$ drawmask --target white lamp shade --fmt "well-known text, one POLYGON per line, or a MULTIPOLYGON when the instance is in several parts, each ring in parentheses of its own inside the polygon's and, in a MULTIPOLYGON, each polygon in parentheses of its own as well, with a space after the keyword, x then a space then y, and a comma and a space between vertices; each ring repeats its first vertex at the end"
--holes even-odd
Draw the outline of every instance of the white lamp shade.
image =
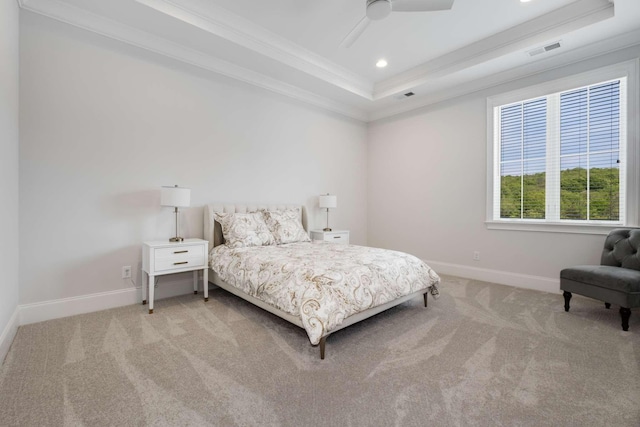
POLYGON ((320 195, 319 198, 319 207, 322 208, 336 208, 337 206, 337 197, 338 196, 326 194, 328 195, 320 195))
POLYGON ((173 187, 163 186, 161 189, 161 206, 182 207, 188 207, 190 204, 190 189, 188 188, 173 187))

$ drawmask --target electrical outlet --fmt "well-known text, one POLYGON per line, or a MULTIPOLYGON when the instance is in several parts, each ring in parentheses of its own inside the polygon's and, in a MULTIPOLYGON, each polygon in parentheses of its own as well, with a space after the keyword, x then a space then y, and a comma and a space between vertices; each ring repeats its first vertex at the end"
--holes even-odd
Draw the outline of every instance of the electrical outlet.
POLYGON ((122 269, 122 279, 126 279, 131 278, 131 266, 123 266, 122 269))
POLYGON ((473 260, 476 261, 480 261, 480 252, 478 251, 474 251, 473 254, 473 260))

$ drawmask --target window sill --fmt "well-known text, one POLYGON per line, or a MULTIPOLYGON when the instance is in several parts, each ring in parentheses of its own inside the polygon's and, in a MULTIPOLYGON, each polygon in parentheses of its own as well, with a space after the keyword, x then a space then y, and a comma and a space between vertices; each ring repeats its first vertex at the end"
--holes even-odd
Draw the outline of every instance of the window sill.
POLYGON ((610 225, 598 224, 580 224, 556 223, 529 221, 485 221, 486 229, 495 230, 528 231, 535 232, 569 233, 574 234, 587 234, 606 235, 612 230, 617 228, 628 227, 622 224, 614 224, 610 225))

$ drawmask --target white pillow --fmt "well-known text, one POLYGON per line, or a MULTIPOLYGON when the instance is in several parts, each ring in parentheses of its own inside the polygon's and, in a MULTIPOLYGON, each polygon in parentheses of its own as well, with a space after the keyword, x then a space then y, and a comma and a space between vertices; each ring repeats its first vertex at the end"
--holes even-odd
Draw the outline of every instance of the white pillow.
POLYGON ((225 241, 225 245, 235 248, 240 247, 256 246, 271 245, 275 243, 274 237, 267 226, 261 212, 243 213, 220 213, 216 212, 214 215, 216 220, 221 224, 222 232, 225 241))
POLYGON ((309 242, 310 238, 304 229, 301 223, 301 213, 299 207, 278 211, 262 211, 266 223, 269 229, 275 238, 277 244, 281 244, 297 242, 309 242))

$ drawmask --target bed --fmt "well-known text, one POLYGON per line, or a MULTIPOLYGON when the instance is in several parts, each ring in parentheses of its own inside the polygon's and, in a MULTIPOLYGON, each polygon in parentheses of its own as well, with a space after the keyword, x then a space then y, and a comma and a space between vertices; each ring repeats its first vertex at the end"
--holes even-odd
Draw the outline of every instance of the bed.
POLYGON ((414 256, 400 252, 353 245, 339 245, 327 242, 313 242, 309 240, 305 208, 299 205, 256 205, 215 204, 204 206, 204 234, 209 243, 209 279, 213 284, 305 330, 312 345, 319 345, 321 360, 325 357, 326 339, 330 334, 416 297, 423 296, 425 308, 429 292, 437 298, 440 279, 431 268, 414 256), (249 242, 235 240, 237 230, 244 239, 248 228, 251 234, 249 242), (282 224, 295 225, 286 229, 278 227, 282 224), (250 222, 238 225, 237 219, 250 222), (262 218, 265 224, 254 224, 262 218))

